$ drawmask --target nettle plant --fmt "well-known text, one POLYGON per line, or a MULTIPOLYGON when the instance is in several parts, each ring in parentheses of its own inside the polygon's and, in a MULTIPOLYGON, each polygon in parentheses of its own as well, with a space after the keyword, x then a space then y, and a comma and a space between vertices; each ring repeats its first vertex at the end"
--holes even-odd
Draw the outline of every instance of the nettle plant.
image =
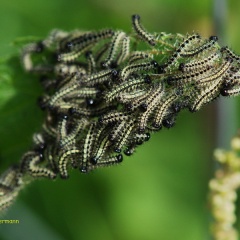
POLYGON ((98 31, 80 31, 66 32, 59 30, 53 30, 45 40, 28 44, 23 48, 21 57, 24 68, 29 72, 41 76, 41 82, 44 89, 44 94, 41 98, 39 105, 46 115, 41 132, 33 134, 33 147, 23 155, 18 165, 12 166, 0 176, 0 210, 6 209, 14 200, 21 189, 34 179, 43 178, 54 179, 58 176, 64 179, 68 178, 68 168, 78 168, 82 173, 86 173, 97 168, 121 163, 125 157, 132 155, 137 147, 148 141, 152 132, 160 131, 162 127, 169 128, 174 126, 177 114, 185 108, 194 113, 221 95, 226 96, 235 96, 240 94, 240 57, 235 54, 227 47, 220 47, 215 36, 205 39, 196 33, 184 35, 180 34, 154 33, 147 32, 142 26, 138 15, 132 15, 133 32, 128 34, 120 30, 105 29, 98 31))

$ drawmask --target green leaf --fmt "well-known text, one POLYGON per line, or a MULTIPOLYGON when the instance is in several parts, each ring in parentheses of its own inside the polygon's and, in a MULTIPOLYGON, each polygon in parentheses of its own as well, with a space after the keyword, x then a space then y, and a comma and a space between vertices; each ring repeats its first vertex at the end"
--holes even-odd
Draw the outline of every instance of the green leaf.
POLYGON ((3 170, 8 164, 18 162, 21 156, 31 145, 31 140, 32 134, 40 128, 43 116, 39 108, 36 103, 37 98, 41 95, 41 88, 36 77, 28 75, 22 68, 19 56, 17 54, 12 56, 4 57, 0 58, 0 117, 0 137, 0 169, 3 170))

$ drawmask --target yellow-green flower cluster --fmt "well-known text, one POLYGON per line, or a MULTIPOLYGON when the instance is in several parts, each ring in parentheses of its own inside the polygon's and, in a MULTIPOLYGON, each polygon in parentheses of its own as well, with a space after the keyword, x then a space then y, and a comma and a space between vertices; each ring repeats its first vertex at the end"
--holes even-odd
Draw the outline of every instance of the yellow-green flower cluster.
POLYGON ((238 240, 238 234, 234 226, 237 220, 236 213, 236 208, 237 190, 239 189, 240 185, 240 134, 232 139, 231 144, 231 150, 227 151, 220 149, 216 149, 214 153, 214 157, 219 164, 219 166, 215 173, 215 178, 210 181, 209 185, 210 191, 210 195, 211 209, 214 220, 214 222, 211 227, 212 233, 215 240, 238 240))

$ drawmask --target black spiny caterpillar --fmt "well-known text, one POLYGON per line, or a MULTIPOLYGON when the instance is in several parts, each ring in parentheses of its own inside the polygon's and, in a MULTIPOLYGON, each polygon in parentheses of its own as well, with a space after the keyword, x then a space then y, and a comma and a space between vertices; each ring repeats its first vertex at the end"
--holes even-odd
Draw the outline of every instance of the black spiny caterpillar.
POLYGON ((221 95, 226 96, 235 96, 240 94, 240 58, 227 47, 220 47, 215 36, 205 39, 195 32, 191 35, 156 33, 150 34, 141 26, 139 15, 133 15, 132 20, 134 33, 128 34, 122 31, 116 31, 109 29, 93 32, 74 31, 69 33, 57 30, 52 31, 48 37, 41 42, 28 44, 22 51, 22 62, 25 70, 45 77, 42 83, 45 93, 41 100, 40 106, 47 114, 40 133, 36 133, 33 138, 34 146, 30 151, 24 154, 19 164, 10 168, 0 176, 0 210, 4 209, 10 205, 17 195, 19 191, 29 180, 42 177, 53 179, 57 177, 68 178, 68 168, 76 168, 85 173, 99 167, 121 163, 124 155, 128 156, 134 153, 135 149, 144 142, 149 140, 151 132, 158 131, 163 127, 169 128, 174 125, 177 114, 183 109, 188 109, 193 112, 198 110, 221 95))

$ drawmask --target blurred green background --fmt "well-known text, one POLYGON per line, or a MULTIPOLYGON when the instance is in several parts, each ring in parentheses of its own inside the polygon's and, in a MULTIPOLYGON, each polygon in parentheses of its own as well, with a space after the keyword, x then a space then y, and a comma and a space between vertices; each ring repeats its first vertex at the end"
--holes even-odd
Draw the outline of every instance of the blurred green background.
MULTIPOLYGON (((0 217, 2 219, 19 219, 20 225, 0 225, 0 240, 27 239, 71 239, 138 240, 153 240, 157 239, 172 240, 180 239, 189 240, 209 239, 209 223, 210 217, 207 199, 209 179, 213 176, 214 165, 211 151, 221 142, 228 142, 238 127, 236 114, 225 119, 224 128, 220 124, 218 118, 220 105, 215 102, 194 115, 186 111, 179 114, 176 126, 170 130, 163 130, 156 134, 152 134, 151 140, 139 149, 133 157, 126 157, 121 166, 97 170, 84 176, 75 170, 70 173, 70 179, 52 181, 44 180, 34 182, 21 192, 17 201, 9 211, 0 217), (224 133, 219 135, 219 128, 224 133)), ((131 31, 131 15, 137 13, 141 15, 144 26, 150 31, 190 33, 194 30, 207 37, 214 34, 216 30, 214 20, 214 3, 208 0, 191 0, 187 1, 167 0, 126 0, 118 1, 96 0, 50 0, 33 1, 29 0, 0 0, 0 140, 0 168, 1 172, 9 165, 18 161, 23 153, 30 148, 32 134, 40 129, 43 115, 36 105, 36 98, 41 95, 41 89, 37 78, 25 74, 20 68, 19 58, 8 58, 10 54, 17 55, 20 50, 12 44, 13 40, 26 36, 34 36, 45 38, 51 29, 58 28, 66 30, 81 29, 98 29, 109 27, 131 31)), ((238 42, 240 38, 239 24, 240 20, 240 1, 227 1, 223 31, 225 32, 222 38, 231 48, 240 54, 240 46, 238 42)), ((224 99, 225 104, 236 112, 239 100, 224 99)))

